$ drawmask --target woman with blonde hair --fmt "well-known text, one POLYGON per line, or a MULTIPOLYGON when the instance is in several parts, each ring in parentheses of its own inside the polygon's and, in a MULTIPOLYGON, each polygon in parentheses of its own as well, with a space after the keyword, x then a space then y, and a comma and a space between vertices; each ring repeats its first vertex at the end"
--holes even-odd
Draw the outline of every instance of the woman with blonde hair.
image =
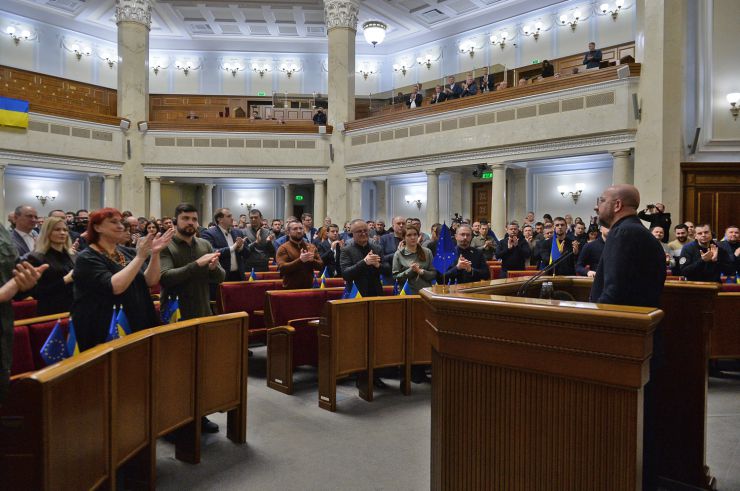
POLYGON ((32 294, 38 300, 37 313, 40 316, 70 311, 73 299, 73 272, 75 255, 65 218, 52 216, 46 219, 37 238, 34 251, 29 255, 28 260, 33 266, 49 265, 48 270, 41 276, 32 294))

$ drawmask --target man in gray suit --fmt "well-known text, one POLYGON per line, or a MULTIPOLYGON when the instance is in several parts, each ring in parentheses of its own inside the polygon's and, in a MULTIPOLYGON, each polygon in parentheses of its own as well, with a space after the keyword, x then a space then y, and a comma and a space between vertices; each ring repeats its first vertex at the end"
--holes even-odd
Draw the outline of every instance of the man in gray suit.
POLYGON ((38 220, 37 211, 32 207, 28 205, 21 205, 16 208, 14 213, 15 223, 15 227, 12 233, 12 237, 18 251, 19 256, 22 258, 34 250, 36 239, 39 233, 35 230, 38 220))

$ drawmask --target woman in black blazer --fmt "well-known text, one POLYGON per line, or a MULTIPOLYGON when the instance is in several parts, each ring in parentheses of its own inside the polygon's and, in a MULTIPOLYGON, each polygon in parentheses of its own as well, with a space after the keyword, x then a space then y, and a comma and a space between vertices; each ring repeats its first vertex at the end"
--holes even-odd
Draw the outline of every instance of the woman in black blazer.
POLYGON ((48 264, 49 268, 42 276, 32 294, 38 300, 37 313, 40 316, 70 311, 73 298, 73 272, 75 256, 65 219, 58 217, 48 217, 45 221, 36 242, 35 250, 28 256, 28 261, 35 266, 48 264))

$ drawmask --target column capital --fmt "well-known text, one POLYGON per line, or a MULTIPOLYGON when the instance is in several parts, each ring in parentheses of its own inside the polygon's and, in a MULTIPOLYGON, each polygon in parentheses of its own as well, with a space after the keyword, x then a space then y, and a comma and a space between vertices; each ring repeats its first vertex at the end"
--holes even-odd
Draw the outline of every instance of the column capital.
POLYGON ((627 149, 623 150, 619 150, 609 151, 610 154, 615 158, 623 158, 628 157, 632 154, 632 150, 630 149, 627 149))
POLYGON ((153 176, 151 177, 147 177, 148 180, 153 182, 160 181, 161 179, 161 177, 157 177, 153 176))
POLYGON ((354 177, 349 179, 352 183, 356 182, 360 182, 361 180, 362 179, 358 177, 354 177))
POLYGON ((121 176, 118 174, 105 174, 104 177, 107 180, 114 180, 119 178, 121 176))
POLYGON ((359 4, 357 0, 324 0, 324 7, 327 32, 334 28, 345 28, 357 31, 359 4))
POLYGON ((437 169, 427 169, 426 168, 425 173, 427 176, 438 176, 440 175, 440 171, 437 169))
POLYGON ((314 178, 313 181, 314 184, 323 184, 327 181, 325 179, 319 178, 314 178))
POLYGON ((116 7, 115 11, 116 23, 125 22, 133 22, 141 24, 150 29, 151 27, 151 14, 152 8, 150 0, 116 0, 116 7))
POLYGON ((505 163, 493 163, 488 165, 493 169, 491 170, 506 170, 507 168, 507 164, 505 163))

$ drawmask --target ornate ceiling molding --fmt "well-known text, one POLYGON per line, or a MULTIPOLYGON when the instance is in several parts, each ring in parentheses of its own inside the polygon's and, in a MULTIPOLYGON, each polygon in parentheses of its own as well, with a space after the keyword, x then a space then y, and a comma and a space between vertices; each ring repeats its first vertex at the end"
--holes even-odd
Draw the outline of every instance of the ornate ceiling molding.
POLYGON ((264 178, 294 178, 298 177, 307 179, 327 179, 327 167, 268 167, 241 165, 237 166, 195 166, 179 164, 143 164, 145 176, 200 177, 206 176, 210 178, 215 177, 264 178))
POLYGON ((121 22, 133 22, 141 24, 145 26, 149 29, 151 28, 152 5, 150 0, 116 0, 115 16, 117 24, 121 22))
POLYGON ((327 32, 334 28, 346 28, 357 31, 359 6, 359 2, 355 0, 324 0, 324 9, 327 32))
POLYGON ((523 155, 540 154, 539 158, 548 153, 589 149, 596 147, 620 147, 626 149, 634 146, 636 133, 635 129, 603 135, 582 136, 555 141, 546 141, 530 144, 509 146, 483 150, 442 154, 376 163, 348 165, 345 169, 348 177, 389 174, 410 173, 424 170, 431 166, 438 168, 447 165, 458 165, 464 161, 466 166, 469 161, 499 161, 514 160, 523 155))
POLYGON ((96 172, 121 173, 123 169, 123 164, 118 162, 86 159, 70 157, 53 156, 33 153, 4 150, 0 150, 0 160, 5 164, 17 165, 33 167, 47 167, 62 170, 76 170, 86 172, 96 172))

